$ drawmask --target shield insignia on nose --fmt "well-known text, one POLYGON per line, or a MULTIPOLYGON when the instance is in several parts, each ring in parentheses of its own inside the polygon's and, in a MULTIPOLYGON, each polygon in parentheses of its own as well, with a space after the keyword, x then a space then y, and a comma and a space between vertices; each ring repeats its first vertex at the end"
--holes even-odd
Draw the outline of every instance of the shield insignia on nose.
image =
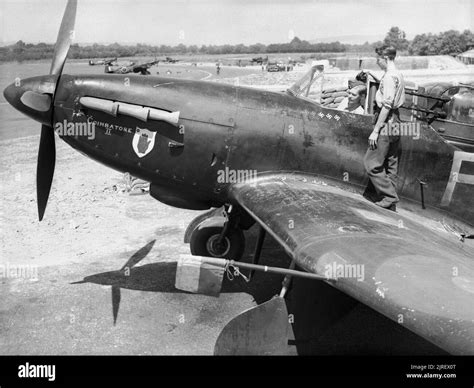
POLYGON ((148 129, 136 127, 136 131, 133 138, 132 143, 133 149, 137 155, 137 156, 141 158, 145 156, 154 148, 156 132, 149 131, 148 129))

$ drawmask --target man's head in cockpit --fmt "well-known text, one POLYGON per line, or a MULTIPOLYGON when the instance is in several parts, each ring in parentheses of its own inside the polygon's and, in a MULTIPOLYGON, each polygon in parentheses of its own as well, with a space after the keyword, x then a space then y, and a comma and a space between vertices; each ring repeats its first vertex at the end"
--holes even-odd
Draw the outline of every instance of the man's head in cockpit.
POLYGON ((360 107, 364 108, 365 104, 366 94, 367 96, 367 90, 365 85, 358 85, 348 90, 348 105, 347 110, 352 111, 356 109, 360 106, 360 107))

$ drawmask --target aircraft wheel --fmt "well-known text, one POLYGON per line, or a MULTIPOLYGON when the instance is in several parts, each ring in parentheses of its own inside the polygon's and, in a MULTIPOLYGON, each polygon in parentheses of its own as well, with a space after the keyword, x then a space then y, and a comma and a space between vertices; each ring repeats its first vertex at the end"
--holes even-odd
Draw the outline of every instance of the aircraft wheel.
POLYGON ((231 259, 236 261, 241 259, 245 248, 245 238, 242 230, 235 228, 230 229, 220 245, 218 239, 223 228, 217 227, 204 227, 202 228, 196 228, 191 235, 190 247, 192 255, 221 258, 231 259))
POLYGON ((194 219, 191 222, 186 229, 184 237, 184 242, 190 244, 191 236, 194 231, 202 222, 207 220, 213 217, 220 217, 222 226, 225 222, 225 218, 222 215, 223 211, 222 207, 216 209, 214 208, 203 213, 199 215, 194 219))

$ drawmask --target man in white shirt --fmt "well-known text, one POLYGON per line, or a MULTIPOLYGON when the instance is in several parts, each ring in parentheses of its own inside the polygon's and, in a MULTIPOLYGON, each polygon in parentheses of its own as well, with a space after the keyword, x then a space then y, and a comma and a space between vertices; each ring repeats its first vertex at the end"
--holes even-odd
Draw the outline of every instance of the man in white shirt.
MULTIPOLYGON (((399 200, 396 190, 400 136, 399 132, 391 131, 391 122, 400 122, 398 109, 404 103, 405 95, 405 83, 402 75, 397 69, 394 62, 396 55, 396 49, 390 46, 383 46, 376 49, 377 57, 377 63, 381 69, 385 71, 384 75, 380 81, 380 85, 375 97, 378 109, 377 120, 373 130, 368 139, 369 147, 364 158, 364 165, 369 176, 372 187, 377 195, 376 205, 396 212, 396 204, 399 200)), ((370 195, 369 186, 366 194, 370 195)))
POLYGON ((346 110, 352 113, 364 114, 365 101, 367 93, 367 89, 365 85, 357 85, 348 90, 348 97, 344 98, 336 109, 340 110, 346 110))

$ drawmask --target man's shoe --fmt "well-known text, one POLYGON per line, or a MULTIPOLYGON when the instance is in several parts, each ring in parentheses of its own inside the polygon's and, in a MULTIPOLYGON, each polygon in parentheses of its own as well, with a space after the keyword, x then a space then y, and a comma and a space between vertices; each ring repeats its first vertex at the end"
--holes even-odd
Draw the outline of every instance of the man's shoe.
POLYGON ((384 200, 377 202, 375 202, 376 205, 383 208, 396 212, 396 204, 392 202, 389 202, 384 199, 384 200))

